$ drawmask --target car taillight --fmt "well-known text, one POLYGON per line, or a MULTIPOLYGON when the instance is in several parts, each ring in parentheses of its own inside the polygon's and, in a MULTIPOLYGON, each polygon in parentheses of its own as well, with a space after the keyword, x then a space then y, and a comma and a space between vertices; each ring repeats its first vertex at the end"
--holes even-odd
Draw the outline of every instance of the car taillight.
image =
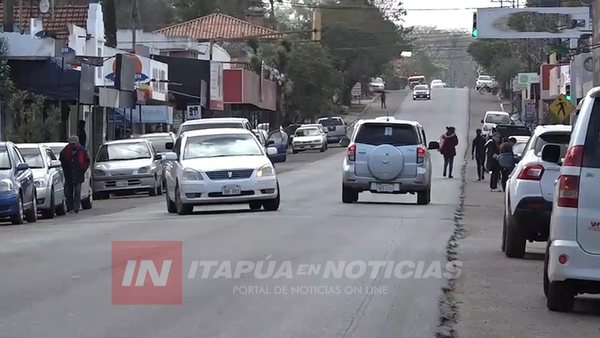
POLYGON ((424 162, 424 160, 426 152, 425 148, 421 147, 417 147, 417 164, 420 164, 424 162))
POLYGON ((347 157, 349 161, 355 161, 356 147, 356 145, 352 145, 348 147, 347 152, 347 157))
POLYGON ((517 177, 517 179, 526 180, 541 180, 544 171, 544 167, 542 165, 536 164, 534 165, 525 165, 517 177))
POLYGON ((583 159, 584 147, 582 146, 573 146, 568 149, 563 163, 563 166, 567 166, 580 167, 583 165, 583 159))
POLYGON ((559 186, 557 203, 559 207, 578 208, 579 185, 580 181, 579 176, 567 175, 561 175, 558 182, 559 186))

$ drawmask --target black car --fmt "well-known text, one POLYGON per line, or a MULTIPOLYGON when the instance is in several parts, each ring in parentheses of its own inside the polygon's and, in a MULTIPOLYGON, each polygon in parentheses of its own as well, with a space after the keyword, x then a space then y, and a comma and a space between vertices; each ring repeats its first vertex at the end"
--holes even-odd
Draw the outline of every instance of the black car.
POLYGON ((530 128, 526 126, 513 125, 507 124, 500 124, 495 127, 494 131, 499 133, 502 139, 503 138, 513 136, 531 136, 532 132, 530 128))

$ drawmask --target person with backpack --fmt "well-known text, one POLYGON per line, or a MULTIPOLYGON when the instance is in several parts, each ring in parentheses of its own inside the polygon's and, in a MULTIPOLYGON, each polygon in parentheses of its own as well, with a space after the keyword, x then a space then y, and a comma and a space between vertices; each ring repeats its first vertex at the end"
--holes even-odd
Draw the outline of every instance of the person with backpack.
POLYGON ((60 157, 59 157, 64 174, 65 182, 65 194, 67 205, 67 209, 69 213, 78 213, 80 209, 81 195, 81 186, 85 179, 85 173, 90 165, 90 159, 86 148, 81 145, 78 136, 71 136, 68 140, 68 144, 60 153, 60 157))
POLYGON ((486 169, 491 173, 490 182, 490 191, 497 191, 498 183, 500 176, 500 166, 497 159, 499 152, 501 138, 499 133, 494 133, 491 139, 487 141, 485 146, 486 154, 486 169))
POLYGON ((443 155, 444 159, 443 175, 445 178, 448 173, 448 178, 453 178, 453 166, 454 158, 456 155, 456 147, 458 144, 458 139, 455 133, 455 127, 449 126, 451 127, 446 127, 446 132, 441 136, 440 143, 440 153, 443 155))

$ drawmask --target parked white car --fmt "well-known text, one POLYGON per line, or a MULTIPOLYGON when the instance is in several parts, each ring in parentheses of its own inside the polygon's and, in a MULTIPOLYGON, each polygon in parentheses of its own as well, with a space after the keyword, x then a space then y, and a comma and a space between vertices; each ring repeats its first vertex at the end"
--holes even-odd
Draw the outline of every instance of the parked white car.
POLYGON ((487 75, 479 75, 476 81, 476 88, 478 89, 485 86, 491 87, 494 83, 494 79, 491 76, 487 75))
POLYGON ((279 208, 280 192, 275 169, 267 155, 276 155, 278 150, 273 147, 264 148, 251 131, 241 129, 212 129, 187 132, 177 139, 173 147, 173 152, 166 154, 167 163, 165 176, 167 184, 166 203, 168 212, 183 215, 192 213, 194 206, 206 204, 236 204, 247 203, 253 211, 262 208, 268 211, 274 211, 279 208))
POLYGON ((441 80, 439 79, 434 79, 436 80, 432 80, 430 87, 431 88, 444 88, 446 84, 441 80))
POLYGON ((487 136, 492 134, 498 124, 510 124, 510 116, 508 113, 500 111, 487 111, 484 117, 481 121, 482 125, 481 130, 482 128, 482 135, 487 136))
POLYGON ((550 218, 554 193, 554 185, 559 175, 560 168, 557 163, 547 162, 542 159, 542 149, 549 144, 554 144, 560 146, 562 155, 564 156, 570 137, 571 127, 566 125, 544 125, 536 128, 525 148, 521 158, 508 180, 505 196, 505 208, 502 237, 502 248, 508 258, 524 258, 527 241, 544 241, 548 240, 550 218))
MULTIPOLYGON (((81 188, 81 205, 82 209, 91 209, 93 205, 93 199, 92 180, 91 167, 84 173, 84 181, 81 188)), ((56 159, 60 160, 60 152, 69 144, 65 142, 53 142, 51 143, 45 143, 43 144, 51 149, 56 159)), ((90 153, 90 157, 92 156, 90 153)))
POLYGON ((327 134, 323 133, 322 129, 315 127, 310 127, 302 126, 296 130, 293 138, 292 145, 292 153, 298 153, 299 151, 310 150, 318 150, 321 152, 327 151, 327 134))
POLYGON ((569 145, 563 161, 560 147, 553 145, 546 145, 543 150, 542 158, 547 162, 561 163, 560 175, 555 187, 550 228, 550 234, 546 251, 544 273, 544 290, 547 297, 547 307, 553 311, 572 311, 575 296, 582 294, 600 294, 600 118, 600 86, 588 91, 573 129, 569 145))
POLYGON ((30 144, 15 144, 33 173, 34 183, 36 189, 37 207, 43 218, 54 218, 55 215, 61 216, 67 214, 67 209, 64 188, 65 181, 61 163, 50 148, 42 144, 28 143, 30 144))

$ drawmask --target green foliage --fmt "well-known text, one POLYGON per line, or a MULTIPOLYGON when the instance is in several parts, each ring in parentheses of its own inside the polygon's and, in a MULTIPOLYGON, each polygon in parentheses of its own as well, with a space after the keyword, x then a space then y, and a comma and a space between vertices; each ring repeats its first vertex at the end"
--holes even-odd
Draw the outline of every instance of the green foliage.
POLYGON ((60 122, 60 112, 58 108, 54 106, 46 107, 46 102, 45 97, 41 95, 37 95, 21 90, 13 90, 8 100, 8 106, 12 113, 14 125, 12 129, 7 130, 7 138, 13 142, 18 143, 38 143, 51 141, 60 122))

